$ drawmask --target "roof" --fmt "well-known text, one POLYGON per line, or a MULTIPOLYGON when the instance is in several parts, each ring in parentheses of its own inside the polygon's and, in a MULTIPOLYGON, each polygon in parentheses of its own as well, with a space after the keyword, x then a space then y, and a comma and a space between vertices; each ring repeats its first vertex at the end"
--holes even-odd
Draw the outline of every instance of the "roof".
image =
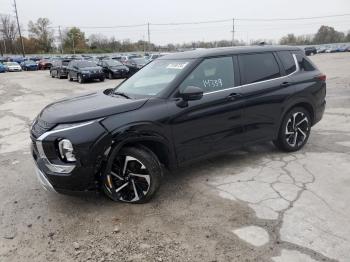
POLYGON ((252 53, 258 52, 277 51, 296 50, 300 50, 300 48, 291 46, 270 46, 272 45, 266 46, 249 46, 231 47, 213 48, 205 49, 201 49, 170 54, 157 59, 192 59, 208 57, 233 54, 252 53))

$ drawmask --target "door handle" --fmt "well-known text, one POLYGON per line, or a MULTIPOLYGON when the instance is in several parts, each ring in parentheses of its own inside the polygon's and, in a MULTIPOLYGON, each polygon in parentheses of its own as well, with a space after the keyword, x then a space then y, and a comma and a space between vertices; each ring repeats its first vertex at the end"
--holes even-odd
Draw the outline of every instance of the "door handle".
POLYGON ((242 97, 242 94, 238 93, 230 93, 232 94, 228 95, 226 99, 230 101, 232 101, 242 97))
POLYGON ((280 86, 283 87, 287 87, 291 85, 291 82, 283 82, 283 84, 282 82, 280 86))

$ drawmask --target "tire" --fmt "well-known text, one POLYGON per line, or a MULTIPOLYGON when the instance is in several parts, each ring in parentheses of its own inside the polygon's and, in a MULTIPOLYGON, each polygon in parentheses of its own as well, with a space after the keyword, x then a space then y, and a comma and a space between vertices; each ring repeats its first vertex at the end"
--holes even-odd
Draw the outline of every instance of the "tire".
POLYGON ((108 77, 109 79, 113 79, 113 76, 111 72, 109 72, 108 77))
POLYGON ((52 70, 51 72, 50 70, 50 75, 53 79, 54 77, 52 70))
POLYGON ((60 79, 62 78, 61 73, 59 71, 57 74, 57 78, 60 79))
POLYGON ((114 201, 132 203, 146 203, 154 196, 160 185, 162 174, 161 164, 155 154, 147 148, 143 147, 126 147, 121 149, 117 156, 113 160, 112 168, 110 173, 103 176, 102 181, 102 188, 106 195, 114 201))
POLYGON ((77 79, 78 77, 78 81, 80 84, 84 83, 84 81, 81 75, 79 73, 78 75, 77 79))
POLYGON ((310 135, 311 129, 312 120, 309 111, 302 107, 296 107, 287 112, 282 121, 277 140, 273 141, 276 147, 283 151, 292 152, 300 150, 307 142, 310 135))
POLYGON ((67 77, 68 81, 73 81, 72 77, 71 77, 70 73, 67 73, 67 77))
POLYGON ((102 83, 105 79, 105 77, 102 77, 99 79, 102 83))

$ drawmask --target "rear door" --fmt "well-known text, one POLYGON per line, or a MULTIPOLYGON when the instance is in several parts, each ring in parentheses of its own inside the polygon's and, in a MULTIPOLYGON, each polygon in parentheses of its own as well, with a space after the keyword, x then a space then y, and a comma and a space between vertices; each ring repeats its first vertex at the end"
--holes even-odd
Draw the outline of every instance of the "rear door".
POLYGON ((189 75, 182 83, 179 88, 179 91, 189 86, 194 86, 202 88, 204 92, 202 99, 195 101, 189 101, 188 106, 181 108, 173 101, 171 112, 175 112, 171 122, 174 144, 179 162, 181 164, 204 156, 223 151, 241 144, 242 127, 241 122, 243 100, 234 98, 235 90, 239 74, 234 73, 234 65, 232 56, 226 56, 224 57, 208 58, 201 62, 189 75))
POLYGON ((289 71, 285 70, 280 59, 275 52, 262 52, 264 53, 245 54, 239 55, 238 58, 242 82, 241 93, 246 103, 244 110, 243 124, 245 133, 244 140, 247 144, 259 141, 272 139, 276 131, 279 127, 279 122, 283 107, 283 102, 292 94, 294 89, 291 80, 287 74, 292 74, 296 69, 296 65, 292 56, 290 53, 284 58, 289 60, 289 71))

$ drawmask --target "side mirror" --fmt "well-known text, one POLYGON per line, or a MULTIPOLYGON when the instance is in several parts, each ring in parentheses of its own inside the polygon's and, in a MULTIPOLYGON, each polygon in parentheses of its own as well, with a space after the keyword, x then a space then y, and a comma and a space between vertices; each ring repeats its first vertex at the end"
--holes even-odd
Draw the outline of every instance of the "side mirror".
POLYGON ((188 101, 199 100, 203 97, 203 91, 201 88, 193 86, 187 86, 181 93, 180 91, 180 96, 184 101, 188 101))

